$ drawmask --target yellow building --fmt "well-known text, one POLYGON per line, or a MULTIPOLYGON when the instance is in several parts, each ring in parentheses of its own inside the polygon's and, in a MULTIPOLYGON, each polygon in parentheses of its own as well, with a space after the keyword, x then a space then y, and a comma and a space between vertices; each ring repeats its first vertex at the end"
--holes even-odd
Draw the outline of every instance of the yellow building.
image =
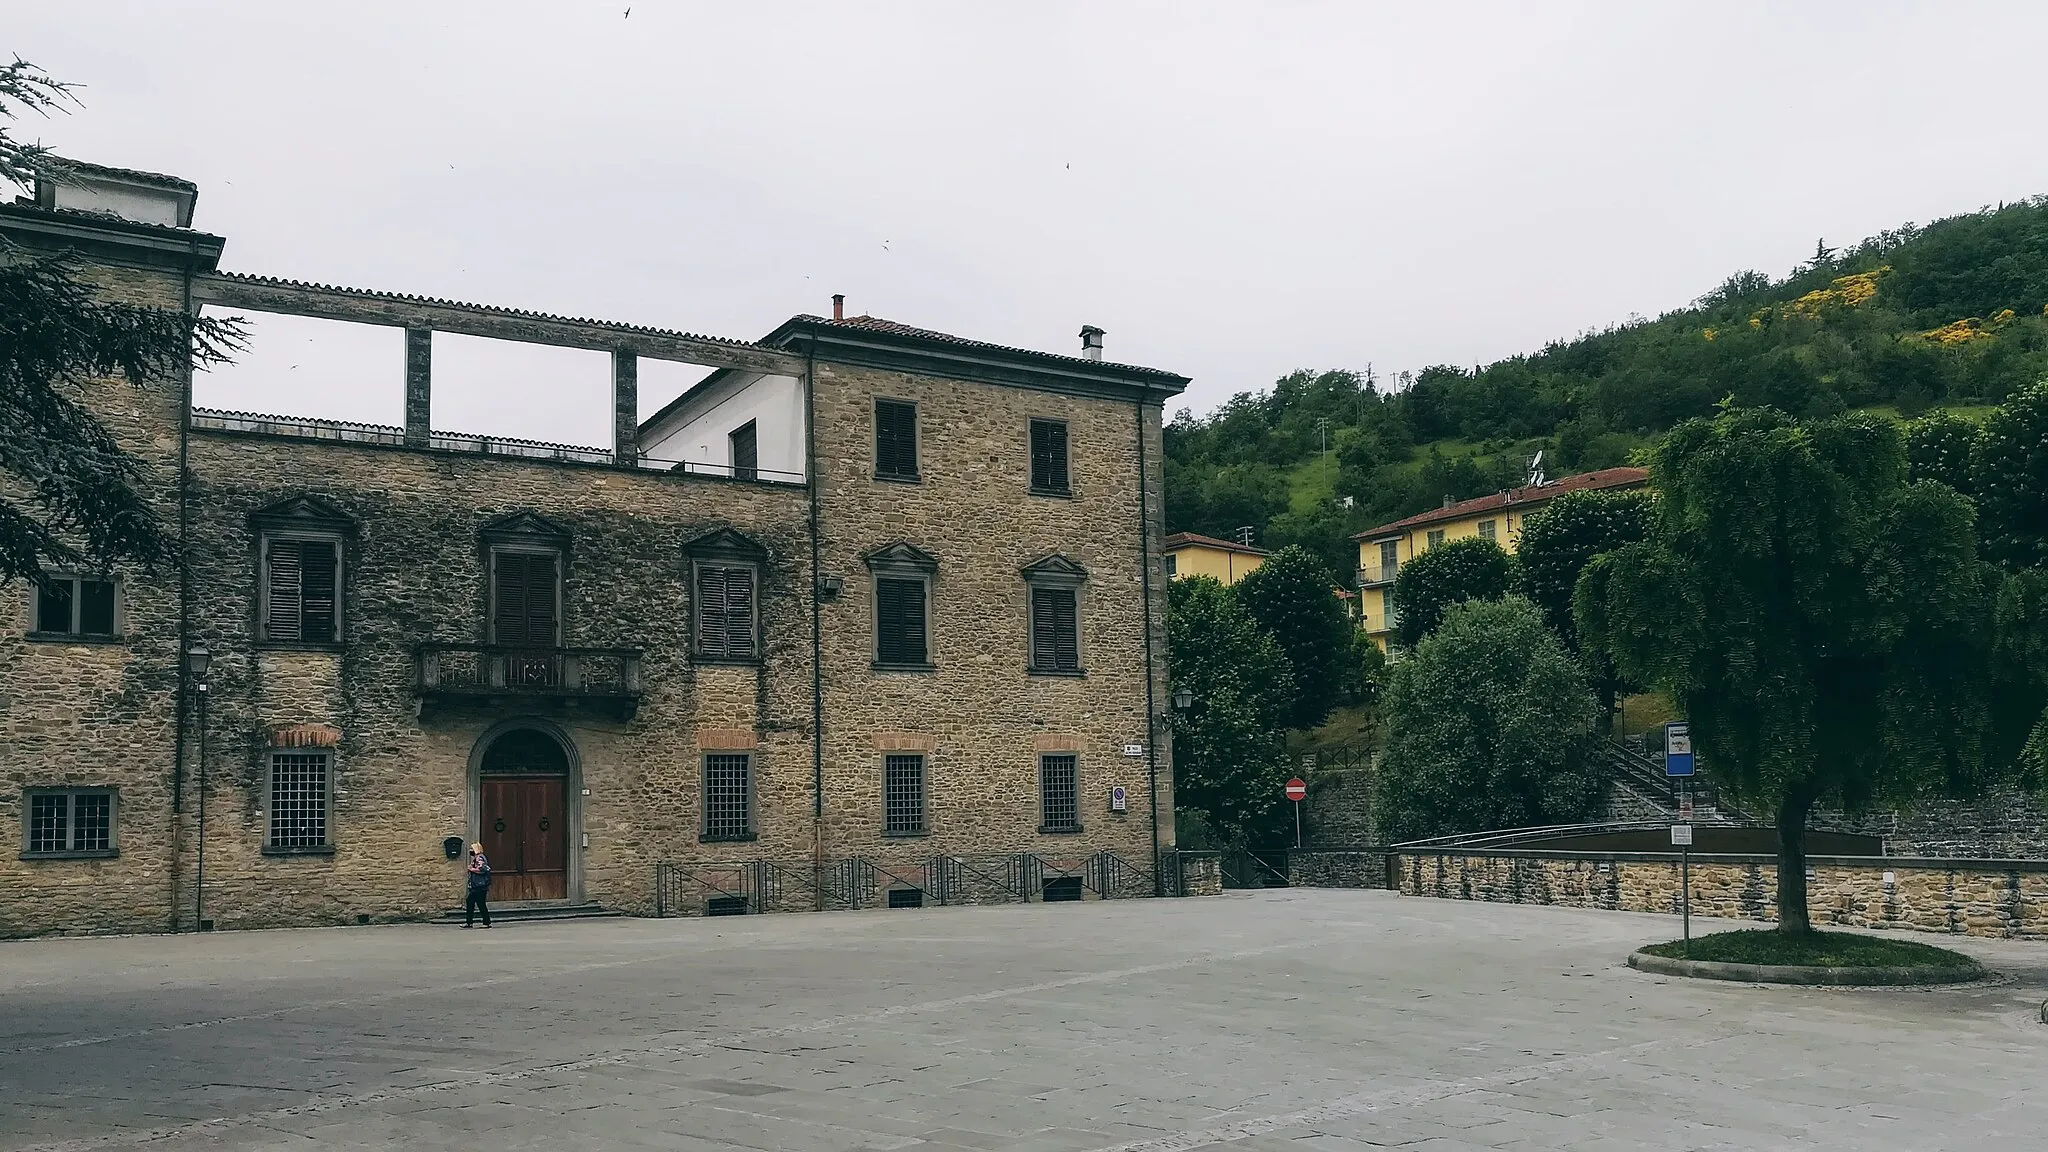
POLYGON ((1575 490, 1621 490, 1646 486, 1649 472, 1642 468, 1615 467, 1456 502, 1354 535, 1359 547, 1359 581, 1362 627, 1384 649, 1388 647, 1397 621, 1392 606, 1393 585, 1401 565, 1438 544, 1472 535, 1493 540, 1510 553, 1516 551, 1520 528, 1527 517, 1558 496, 1575 490))
POLYGON ((1165 537, 1162 548, 1168 579, 1190 576, 1210 576, 1229 586, 1259 566, 1269 554, 1266 550, 1192 533, 1182 532, 1165 537))

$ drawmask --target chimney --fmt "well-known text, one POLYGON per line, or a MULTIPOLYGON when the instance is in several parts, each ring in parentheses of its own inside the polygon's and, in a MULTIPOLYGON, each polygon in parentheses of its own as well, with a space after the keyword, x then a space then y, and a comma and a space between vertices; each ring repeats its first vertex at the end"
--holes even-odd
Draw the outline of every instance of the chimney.
POLYGON ((1084 325, 1079 334, 1082 344, 1082 356, 1087 359, 1099 361, 1102 359, 1104 330, 1092 325, 1084 325))
POLYGON ((1453 506, 1456 501, 1453 495, 1447 493, 1442 496, 1442 502, 1441 507, 1447 509, 1453 506))
POLYGON ((844 304, 845 298, 844 294, 834 293, 832 297, 832 320, 841 322, 844 318, 844 304))

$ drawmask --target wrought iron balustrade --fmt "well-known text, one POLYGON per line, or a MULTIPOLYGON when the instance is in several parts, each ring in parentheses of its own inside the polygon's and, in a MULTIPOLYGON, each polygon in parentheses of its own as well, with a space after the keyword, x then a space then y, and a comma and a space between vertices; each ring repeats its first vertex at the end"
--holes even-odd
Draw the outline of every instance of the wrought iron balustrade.
POLYGON ((502 646, 433 643, 418 647, 416 688, 424 705, 499 700, 549 701, 572 707, 590 705, 631 718, 643 693, 640 649, 502 646))

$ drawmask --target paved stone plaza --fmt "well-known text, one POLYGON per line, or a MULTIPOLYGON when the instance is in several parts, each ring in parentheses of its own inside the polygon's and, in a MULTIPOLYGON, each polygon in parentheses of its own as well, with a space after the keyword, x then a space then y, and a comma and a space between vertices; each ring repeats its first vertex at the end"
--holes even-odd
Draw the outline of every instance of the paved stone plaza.
POLYGON ((7 1149, 375 1147, 483 1151, 584 1148, 1226 1150, 1721 1149, 1989 1150, 2048 1146, 2048 1032, 2037 1016, 2048 987, 2048 946, 1957 940, 2001 975, 1965 989, 1893 991, 1771 989, 1649 977, 1618 966, 1630 946, 1675 935, 1676 920, 1644 915, 1405 898, 1382 892, 1303 890, 1221 898, 715 919, 503 924, 490 932, 413 926, 0 943, 0 1146, 7 1149))

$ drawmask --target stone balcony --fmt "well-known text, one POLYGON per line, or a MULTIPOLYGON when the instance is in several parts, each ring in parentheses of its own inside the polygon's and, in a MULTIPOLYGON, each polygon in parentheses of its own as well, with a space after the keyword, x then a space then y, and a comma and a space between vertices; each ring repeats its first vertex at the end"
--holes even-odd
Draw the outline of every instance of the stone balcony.
POLYGON ((634 717, 643 694, 640 649, 550 647, 544 648, 432 643, 419 646, 416 653, 416 687, 423 717, 446 708, 515 705, 523 709, 596 712, 625 720, 634 717))

